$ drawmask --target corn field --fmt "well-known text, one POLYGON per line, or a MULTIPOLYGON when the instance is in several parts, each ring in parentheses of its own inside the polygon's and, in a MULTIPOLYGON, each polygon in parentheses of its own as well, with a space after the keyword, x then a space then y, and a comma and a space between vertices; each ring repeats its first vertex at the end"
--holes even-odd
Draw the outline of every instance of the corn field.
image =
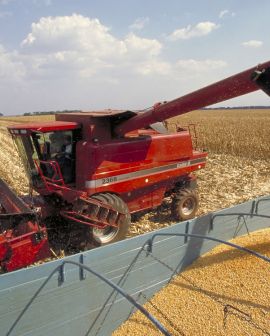
POLYGON ((268 159, 270 150, 270 109, 264 109, 258 110, 254 109, 246 110, 230 110, 205 110, 197 111, 178 117, 172 118, 169 123, 171 129, 175 125, 186 125, 190 123, 197 124, 198 147, 207 149, 210 153, 227 154, 253 159, 268 159))

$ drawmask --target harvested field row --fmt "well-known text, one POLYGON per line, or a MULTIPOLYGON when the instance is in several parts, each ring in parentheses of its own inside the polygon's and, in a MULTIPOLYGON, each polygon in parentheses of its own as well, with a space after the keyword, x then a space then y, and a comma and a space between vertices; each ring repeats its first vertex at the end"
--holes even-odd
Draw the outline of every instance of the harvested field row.
MULTIPOLYGON (((182 273, 174 278, 170 284, 153 297, 144 307, 157 318, 169 331, 173 335, 252 335, 257 336, 270 334, 270 284, 269 280, 270 264, 264 261, 225 245, 220 245, 197 260, 182 273)), ((112 336, 129 335, 162 335, 141 313, 137 312, 115 332, 112 336)), ((237 244, 252 249, 270 257, 270 229, 266 229, 232 240, 237 244)))

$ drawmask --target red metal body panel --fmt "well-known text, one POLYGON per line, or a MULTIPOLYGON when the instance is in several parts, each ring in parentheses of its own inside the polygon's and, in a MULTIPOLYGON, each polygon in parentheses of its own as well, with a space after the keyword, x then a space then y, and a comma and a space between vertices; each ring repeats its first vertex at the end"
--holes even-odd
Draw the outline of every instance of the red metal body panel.
POLYGON ((34 131, 43 132, 61 131, 77 129, 81 126, 78 123, 74 122, 69 122, 61 121, 63 122, 58 121, 54 121, 52 122, 48 122, 30 123, 18 124, 10 126, 7 128, 10 130, 11 134, 28 134, 34 131), (25 131, 24 133, 20 131, 25 131))
POLYGON ((108 117, 104 116, 104 114, 100 113, 102 116, 96 117, 96 113, 80 112, 82 113, 76 113, 62 114, 56 115, 56 121, 63 121, 74 122, 81 125, 82 135, 82 139, 85 141, 93 141, 95 138, 101 141, 112 141, 112 127, 110 117, 110 113, 108 117))
POLYGON ((39 231, 37 226, 30 232, 23 234, 14 237, 12 231, 10 237, 0 235, 0 263, 4 270, 9 272, 32 264, 43 259, 51 257, 48 241, 46 237, 46 229, 44 228, 39 231), (41 240, 37 239, 37 232, 43 235, 41 240))
POLYGON ((10 271, 25 267, 33 263, 42 259, 47 258, 51 255, 47 238, 46 228, 40 228, 32 211, 7 185, 4 181, 0 179, 0 202, 1 206, 0 221, 0 227, 1 231, 0 238, 0 264, 3 269, 7 271, 10 271))

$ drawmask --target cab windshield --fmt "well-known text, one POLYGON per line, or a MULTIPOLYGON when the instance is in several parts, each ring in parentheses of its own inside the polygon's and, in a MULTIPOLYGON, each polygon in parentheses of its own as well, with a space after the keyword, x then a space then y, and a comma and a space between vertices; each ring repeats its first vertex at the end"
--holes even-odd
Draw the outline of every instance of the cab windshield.
POLYGON ((34 132, 30 135, 20 135, 14 136, 14 140, 18 149, 19 154, 22 159, 23 164, 30 181, 34 186, 39 187, 42 182, 37 166, 38 166, 44 176, 48 178, 55 176, 56 171, 53 167, 57 166, 61 173, 65 183, 73 183, 75 180, 75 156, 74 135, 72 131, 57 131, 44 133, 38 132, 34 132))
POLYGON ((30 137, 26 136, 15 136, 14 139, 15 142, 20 156, 29 180, 32 181, 33 176, 35 176, 38 174, 37 169, 34 163, 34 159, 38 159, 38 155, 32 140, 30 137))
POLYGON ((37 132, 32 134, 33 141, 35 145, 38 155, 39 159, 45 161, 54 159, 62 155, 66 155, 67 157, 71 157, 73 153, 73 136, 72 131, 55 131, 57 132, 39 133, 37 132))
POLYGON ((53 161, 57 162, 64 179, 65 183, 69 183, 73 182, 74 178, 74 162, 75 150, 73 145, 74 141, 72 131, 54 131, 56 132, 39 133, 37 132, 32 135, 33 142, 37 152, 38 158, 40 162, 40 166, 45 176, 49 177, 53 174, 52 169, 50 165, 46 164, 46 162, 53 161))

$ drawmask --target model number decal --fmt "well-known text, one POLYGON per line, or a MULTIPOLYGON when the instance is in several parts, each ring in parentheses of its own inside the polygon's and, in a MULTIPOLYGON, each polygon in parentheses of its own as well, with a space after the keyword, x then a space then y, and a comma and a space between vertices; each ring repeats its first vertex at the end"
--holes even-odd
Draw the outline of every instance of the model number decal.
POLYGON ((190 165, 190 161, 186 161, 186 162, 177 163, 176 167, 179 168, 186 167, 190 165))
POLYGON ((110 183, 115 182, 117 181, 117 177, 109 177, 105 178, 102 178, 102 184, 106 184, 110 183))

